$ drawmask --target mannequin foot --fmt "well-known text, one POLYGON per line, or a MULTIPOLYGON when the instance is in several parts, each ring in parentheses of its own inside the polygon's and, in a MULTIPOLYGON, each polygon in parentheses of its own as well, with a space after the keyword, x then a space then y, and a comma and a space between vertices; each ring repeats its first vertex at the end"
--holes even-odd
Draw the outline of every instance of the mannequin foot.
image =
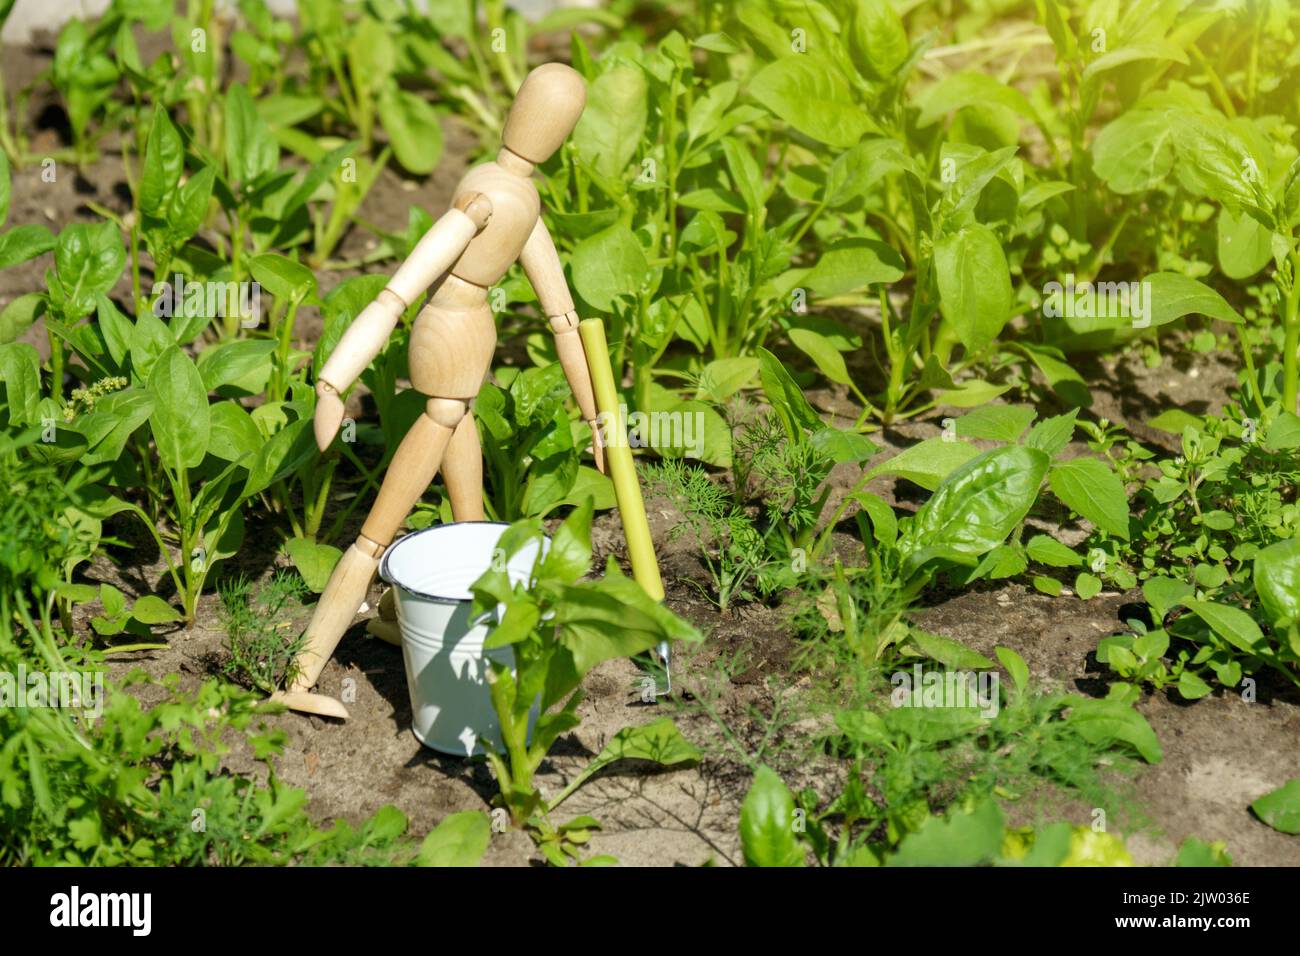
POLYGON ((385 591, 378 604, 378 615, 367 622, 367 632, 378 639, 395 646, 401 646, 401 639, 400 628, 396 618, 395 599, 394 589, 390 588, 385 591))
POLYGON ((326 695, 299 690, 277 691, 269 700, 282 704, 295 711, 346 720, 350 717, 343 703, 326 695))
POLYGON ((377 617, 367 622, 367 632, 374 637, 384 642, 394 646, 400 647, 402 642, 399 625, 395 622, 389 622, 377 617))

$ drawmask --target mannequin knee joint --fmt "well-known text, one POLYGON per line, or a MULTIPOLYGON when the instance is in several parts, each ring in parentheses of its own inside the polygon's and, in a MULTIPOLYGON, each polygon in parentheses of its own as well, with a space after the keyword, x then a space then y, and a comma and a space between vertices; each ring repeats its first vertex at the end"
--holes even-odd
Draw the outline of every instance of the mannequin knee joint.
POLYGON ((468 402, 464 400, 441 398, 434 398, 427 401, 425 414, 437 424, 450 429, 454 429, 468 411, 468 402))
POLYGON ((554 334, 559 335, 578 332, 579 319, 576 311, 571 311, 562 315, 550 316, 548 320, 554 334))

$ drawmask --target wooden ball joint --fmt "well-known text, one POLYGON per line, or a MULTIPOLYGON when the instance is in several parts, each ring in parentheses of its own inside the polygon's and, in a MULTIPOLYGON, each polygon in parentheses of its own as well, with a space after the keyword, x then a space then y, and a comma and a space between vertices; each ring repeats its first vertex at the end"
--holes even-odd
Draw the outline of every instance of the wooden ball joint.
POLYGON ((539 217, 540 199, 531 178, 534 167, 549 158, 572 132, 586 103, 582 77, 568 66, 552 62, 533 70, 522 84, 504 127, 503 145, 495 160, 472 168, 457 186, 450 210, 429 229, 378 296, 353 321, 321 370, 316 385, 315 435, 322 452, 334 440, 345 413, 342 396, 380 351, 406 309, 432 287, 433 293, 413 325, 409 343, 410 378, 415 389, 427 397, 426 409, 401 442, 358 538, 341 557, 315 609, 298 662, 298 676, 289 689, 273 697, 295 710, 346 719, 343 703, 311 690, 365 597, 383 552, 436 474, 441 470, 456 521, 483 521, 481 449, 470 406, 490 368, 496 342, 495 322, 488 305, 488 290, 519 260, 554 331, 560 362, 583 417, 591 427, 597 467, 605 471, 592 385, 578 328, 579 321, 552 238, 539 217))

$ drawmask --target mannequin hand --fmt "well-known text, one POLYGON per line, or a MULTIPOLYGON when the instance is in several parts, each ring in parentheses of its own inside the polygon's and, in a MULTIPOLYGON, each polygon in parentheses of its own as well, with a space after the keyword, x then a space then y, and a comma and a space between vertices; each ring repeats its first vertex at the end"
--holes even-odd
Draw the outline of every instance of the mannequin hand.
POLYGON ((603 444, 603 436, 601 428, 594 420, 588 423, 592 433, 592 451, 596 468, 602 474, 607 474, 606 470, 605 459, 603 444))
POLYGON ((344 402, 333 386, 323 381, 318 381, 315 388, 317 401, 314 418, 314 430, 318 448, 323 452, 328 448, 338 431, 344 415, 344 402))

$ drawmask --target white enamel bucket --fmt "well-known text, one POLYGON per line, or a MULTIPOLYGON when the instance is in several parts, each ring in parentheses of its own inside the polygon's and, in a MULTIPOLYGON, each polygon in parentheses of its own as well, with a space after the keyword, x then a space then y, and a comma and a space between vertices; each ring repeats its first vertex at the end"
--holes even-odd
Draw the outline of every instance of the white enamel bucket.
MULTIPOLYGON (((438 751, 463 757, 484 753, 477 740, 480 736, 500 745, 500 728, 490 700, 485 657, 513 667, 513 651, 509 646, 485 651, 482 646, 496 614, 473 618, 470 586, 491 566, 499 540, 509 525, 497 522, 458 522, 430 527, 404 536, 384 553, 379 576, 395 588, 396 607, 413 716, 413 733, 422 744, 438 751)), ((539 547, 535 544, 520 550, 505 566, 511 583, 527 582, 539 547)), ((538 714, 530 715, 529 733, 538 714)))

